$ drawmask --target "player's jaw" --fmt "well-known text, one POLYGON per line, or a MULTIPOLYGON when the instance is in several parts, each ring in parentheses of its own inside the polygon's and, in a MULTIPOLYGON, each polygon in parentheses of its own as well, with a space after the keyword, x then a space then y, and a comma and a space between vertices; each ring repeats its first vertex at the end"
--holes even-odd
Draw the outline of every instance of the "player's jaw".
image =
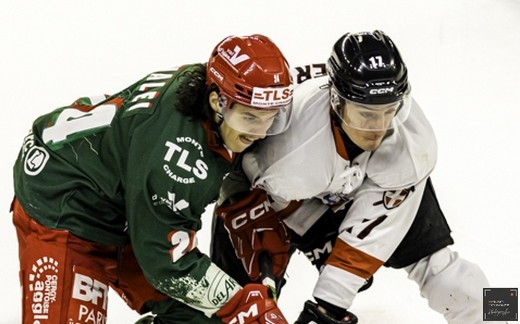
POLYGON ((224 123, 221 127, 220 132, 223 140, 227 148, 232 151, 236 153, 241 153, 250 146, 256 141, 265 137, 260 135, 254 135, 240 132, 228 126, 224 123))
POLYGON ((384 138, 386 131, 367 131, 350 128, 346 127, 345 130, 350 139, 359 147, 365 151, 373 151, 379 147, 381 143, 384 138))

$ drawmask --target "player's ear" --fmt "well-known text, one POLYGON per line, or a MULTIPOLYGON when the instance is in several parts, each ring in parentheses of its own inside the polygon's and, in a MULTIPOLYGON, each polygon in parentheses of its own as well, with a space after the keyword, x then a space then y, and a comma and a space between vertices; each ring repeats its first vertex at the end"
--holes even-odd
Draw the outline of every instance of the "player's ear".
POLYGON ((217 113, 220 113, 222 109, 221 108, 219 101, 219 94, 215 91, 211 91, 208 99, 209 100, 209 104, 213 110, 217 113))

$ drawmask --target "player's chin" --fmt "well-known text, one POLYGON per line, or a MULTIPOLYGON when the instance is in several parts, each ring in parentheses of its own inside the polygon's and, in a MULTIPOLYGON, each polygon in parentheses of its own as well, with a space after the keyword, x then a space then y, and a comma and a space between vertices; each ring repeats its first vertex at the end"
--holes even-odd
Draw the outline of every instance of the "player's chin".
POLYGON ((258 139, 250 135, 244 134, 239 134, 241 135, 237 135, 233 142, 232 147, 229 148, 236 153, 240 153, 247 149, 250 146, 258 139))
POLYGON ((381 144, 383 137, 378 137, 376 138, 364 138, 363 141, 362 145, 360 145, 363 150, 368 151, 373 151, 377 149, 381 144))

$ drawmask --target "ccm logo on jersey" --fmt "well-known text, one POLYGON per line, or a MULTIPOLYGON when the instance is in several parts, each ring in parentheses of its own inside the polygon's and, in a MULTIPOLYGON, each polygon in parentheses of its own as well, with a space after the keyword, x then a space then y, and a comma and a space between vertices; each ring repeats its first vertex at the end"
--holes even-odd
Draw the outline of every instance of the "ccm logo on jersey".
POLYGON ((292 84, 288 87, 270 88, 262 88, 254 87, 251 101, 251 105, 257 107, 273 107, 286 105, 290 103, 292 98, 293 88, 292 84))
POLYGON ((318 247, 310 251, 306 252, 304 252, 304 255, 314 264, 316 264, 320 259, 324 258, 326 259, 331 254, 333 246, 333 242, 329 239, 328 241, 324 243, 322 247, 318 247))

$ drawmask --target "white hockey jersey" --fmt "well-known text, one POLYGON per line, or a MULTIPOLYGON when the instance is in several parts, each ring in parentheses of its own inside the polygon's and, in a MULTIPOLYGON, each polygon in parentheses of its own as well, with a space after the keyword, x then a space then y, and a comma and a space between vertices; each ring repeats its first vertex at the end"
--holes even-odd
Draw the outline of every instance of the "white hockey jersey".
POLYGON ((395 124, 378 149, 372 152, 363 152, 352 160, 349 159, 338 129, 334 127, 331 118, 327 78, 317 78, 305 82, 295 88, 292 119, 288 130, 280 135, 266 138, 256 149, 244 156, 243 169, 254 186, 264 189, 275 201, 274 209, 282 209, 290 201, 303 200, 301 207, 285 219, 285 223, 299 235, 303 235, 328 208, 340 208, 352 199, 352 203, 339 230, 339 235, 331 254, 322 270, 314 291, 314 296, 340 307, 349 308, 358 290, 371 275, 390 257, 409 229, 419 206, 426 179, 435 167, 437 152, 435 136, 431 127, 417 103, 413 100, 409 116, 402 124, 395 124))

